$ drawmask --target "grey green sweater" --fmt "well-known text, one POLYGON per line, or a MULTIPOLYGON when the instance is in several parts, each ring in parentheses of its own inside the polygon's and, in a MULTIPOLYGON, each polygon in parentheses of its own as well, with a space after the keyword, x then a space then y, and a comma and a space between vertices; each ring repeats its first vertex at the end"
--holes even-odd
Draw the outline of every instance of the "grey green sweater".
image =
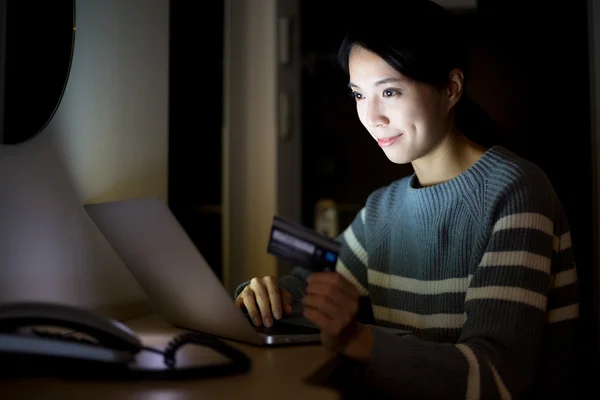
MULTIPOLYGON (((408 329, 412 335, 394 336, 375 328, 372 358, 361 377, 368 386, 401 398, 457 398, 478 399, 535 398, 539 396, 556 396, 566 379, 578 316, 578 297, 577 278, 568 224, 559 200, 546 176, 538 167, 500 146, 492 148, 469 169, 454 179, 434 186, 419 188, 415 174, 397 181, 372 193, 352 224, 337 238, 343 245, 336 270, 357 286, 362 295, 370 297, 376 325, 408 329)), ((280 283, 297 297, 301 296, 305 285, 302 270, 282 278, 280 283)))

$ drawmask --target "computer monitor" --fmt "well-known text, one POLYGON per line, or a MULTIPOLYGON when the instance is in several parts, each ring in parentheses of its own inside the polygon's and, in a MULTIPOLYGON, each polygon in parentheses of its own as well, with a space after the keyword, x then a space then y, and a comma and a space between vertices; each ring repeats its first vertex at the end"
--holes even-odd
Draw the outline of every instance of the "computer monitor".
POLYGON ((73 53, 75 32, 74 28, 75 18, 74 0, 58 0, 35 2, 35 6, 26 1, 0 0, 0 143, 7 145, 17 145, 33 138, 43 130, 53 117, 62 98, 70 72, 73 53))
POLYGON ((5 61, 6 45, 5 47, 6 39, 6 6, 7 0, 0 0, 0 146, 4 141, 4 120, 5 122, 4 114, 5 84, 5 61))

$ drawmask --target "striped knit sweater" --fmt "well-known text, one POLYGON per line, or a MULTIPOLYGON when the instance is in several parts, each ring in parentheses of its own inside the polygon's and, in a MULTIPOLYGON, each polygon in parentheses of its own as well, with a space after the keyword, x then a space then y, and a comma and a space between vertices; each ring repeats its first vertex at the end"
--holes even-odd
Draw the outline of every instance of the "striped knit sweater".
MULTIPOLYGON (((414 174, 373 192, 353 222, 338 239, 343 244, 336 270, 356 286, 364 296, 370 297, 376 325, 409 329, 413 335, 393 336, 375 328, 372 358, 361 377, 369 386, 401 398, 443 398, 492 399, 552 397, 558 395, 557 387, 565 383, 578 315, 578 297, 577 278, 568 224, 559 200, 547 178, 538 167, 500 146, 491 148, 469 169, 454 179, 431 187, 419 188, 414 174)), ((301 273, 281 278, 281 284, 297 296, 301 295, 304 284, 301 273)))

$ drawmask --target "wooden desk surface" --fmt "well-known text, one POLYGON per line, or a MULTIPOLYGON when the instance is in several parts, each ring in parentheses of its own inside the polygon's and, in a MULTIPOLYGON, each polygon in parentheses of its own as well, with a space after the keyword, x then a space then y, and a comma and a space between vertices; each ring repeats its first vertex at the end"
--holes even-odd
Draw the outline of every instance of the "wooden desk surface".
MULTIPOLYGON (((304 380, 331 359, 331 354, 319 345, 290 346, 274 348, 261 348, 231 341, 227 342, 234 347, 241 350, 252 359, 252 370, 246 374, 215 378, 180 381, 143 381, 127 382, 105 381, 63 381, 56 379, 27 379, 0 383, 0 399, 104 399, 108 400, 127 399, 143 400, 150 399, 170 400, 199 399, 338 399, 338 393, 332 390, 305 384, 304 380)), ((162 349, 177 334, 184 331, 169 325, 158 316, 147 316, 124 322, 131 328, 136 331, 145 345, 162 349)), ((221 357, 217 352, 192 345, 181 347, 178 353, 178 361, 188 361, 214 359, 221 357)), ((157 360, 162 361, 162 357, 156 354, 157 360)))

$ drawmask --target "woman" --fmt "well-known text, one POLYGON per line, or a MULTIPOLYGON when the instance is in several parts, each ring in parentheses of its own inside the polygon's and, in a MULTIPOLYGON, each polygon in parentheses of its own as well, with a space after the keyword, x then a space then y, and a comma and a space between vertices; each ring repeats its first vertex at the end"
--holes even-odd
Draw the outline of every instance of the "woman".
POLYGON ((397 11, 371 18, 362 12, 341 45, 338 58, 349 79, 359 119, 390 161, 397 164, 412 163, 414 174, 373 192, 350 226, 338 238, 343 246, 335 273, 306 274, 296 269, 293 276, 256 278, 238 287, 236 304, 246 308, 257 324, 272 325, 272 319, 291 312, 291 302, 302 301, 304 316, 319 326, 324 345, 364 365, 361 378, 369 388, 404 398, 530 398, 557 395, 566 382, 567 367, 578 315, 577 279, 568 224, 560 202, 542 170, 502 146, 483 147, 468 138, 461 123, 465 80, 464 54, 451 16, 442 8, 430 2, 404 0, 397 11), (360 296, 370 298, 375 325, 411 330, 411 335, 394 336, 377 327, 356 321, 360 296))

